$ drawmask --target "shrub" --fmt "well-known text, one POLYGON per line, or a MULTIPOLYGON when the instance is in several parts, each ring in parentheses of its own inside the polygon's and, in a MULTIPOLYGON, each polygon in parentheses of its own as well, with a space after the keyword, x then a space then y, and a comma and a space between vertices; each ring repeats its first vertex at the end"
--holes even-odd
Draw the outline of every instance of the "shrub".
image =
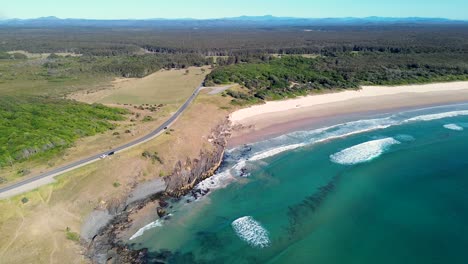
POLYGON ((73 233, 69 227, 67 227, 66 230, 66 238, 69 240, 77 242, 80 240, 80 237, 78 233, 74 232, 73 233))
POLYGON ((151 121, 154 119, 150 116, 145 116, 142 121, 145 122, 151 121))

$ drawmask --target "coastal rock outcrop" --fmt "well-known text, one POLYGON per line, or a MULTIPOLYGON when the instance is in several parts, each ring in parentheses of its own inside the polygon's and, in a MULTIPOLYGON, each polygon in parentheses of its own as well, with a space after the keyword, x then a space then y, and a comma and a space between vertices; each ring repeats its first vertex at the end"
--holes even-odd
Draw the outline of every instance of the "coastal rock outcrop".
MULTIPOLYGON (((230 135, 230 123, 227 121, 214 129, 208 139, 211 146, 207 149, 201 150, 199 156, 194 159, 187 158, 184 162, 178 160, 171 175, 164 178, 166 187, 165 191, 161 191, 161 184, 156 185, 157 188, 151 187, 156 193, 140 200, 134 200, 139 198, 139 196, 132 195, 121 200, 113 200, 108 202, 106 210, 112 217, 107 224, 92 238, 90 242, 85 242, 86 249, 85 255, 94 263, 148 263, 148 255, 146 249, 134 250, 119 237, 120 233, 128 230, 132 223, 131 215, 140 210, 154 201, 159 201, 159 205, 156 209, 157 214, 161 217, 165 217, 166 213, 165 209, 169 204, 163 200, 172 197, 180 197, 190 192, 197 183, 213 175, 221 164, 227 142, 230 135)), ((145 196, 148 195, 148 191, 144 191, 145 196)))
POLYGON ((188 158, 185 162, 178 161, 172 174, 164 178, 166 185, 166 193, 171 196, 178 197, 185 195, 199 182, 213 175, 220 165, 221 164, 228 138, 230 135, 230 130, 229 123, 227 122, 220 125, 214 129, 212 134, 209 139, 212 144, 212 150, 201 150, 198 158, 192 160, 188 158))

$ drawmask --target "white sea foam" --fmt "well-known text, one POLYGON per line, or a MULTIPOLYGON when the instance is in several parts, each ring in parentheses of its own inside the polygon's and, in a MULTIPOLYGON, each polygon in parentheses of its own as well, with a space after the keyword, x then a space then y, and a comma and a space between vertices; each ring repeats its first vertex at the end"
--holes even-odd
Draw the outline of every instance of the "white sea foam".
POLYGON ((464 128, 456 124, 447 124, 443 126, 443 127, 447 129, 456 131, 460 131, 464 130, 464 128))
POLYGON ((279 147, 270 149, 257 154, 251 157, 249 160, 252 161, 260 160, 265 159, 269 157, 274 156, 283 152, 296 149, 302 147, 306 145, 307 144, 301 143, 297 144, 293 144, 279 147))
POLYGON ((395 139, 399 141, 408 142, 414 141, 416 139, 413 136, 405 134, 400 134, 396 136, 395 135, 395 139))
POLYGON ((262 227, 260 223, 256 221, 250 216, 247 216, 236 219, 231 224, 238 237, 248 243, 250 246, 255 247, 263 248, 267 247, 271 244, 268 231, 263 227, 262 227))
POLYGON ((362 143, 349 148, 343 150, 330 156, 331 161, 340 164, 347 165, 351 165, 366 162, 378 157, 382 154, 391 146, 397 144, 401 143, 393 138, 383 138, 385 139, 374 140, 362 143))
MULTIPOLYGON (((335 125, 310 131, 298 131, 275 138, 260 142, 255 143, 251 146, 254 150, 250 156, 245 158, 234 166, 238 172, 245 168, 248 161, 256 161, 268 158, 277 155, 286 151, 292 150, 313 144, 372 131, 385 129, 391 127, 414 122, 429 121, 446 118, 468 115, 468 110, 460 110, 458 111, 452 111, 434 114, 428 114, 415 116, 407 118, 401 114, 397 114, 382 118, 359 120, 335 125)), ((414 137, 407 135, 399 135, 395 137, 402 141, 413 141, 414 137)), ((415 111, 410 111, 406 113, 411 113, 415 111)))
POLYGON ((217 189, 222 188, 226 186, 234 179, 232 175, 229 170, 224 170, 224 171, 217 173, 211 177, 208 178, 204 180, 197 184, 196 189, 206 190, 207 189, 217 189))
POLYGON ((146 225, 138 230, 135 234, 131 236, 129 240, 132 240, 144 234, 144 232, 150 229, 157 227, 161 227, 162 225, 162 221, 161 219, 157 219, 157 220, 146 225))
POLYGON ((247 162, 245 159, 243 159, 239 160, 233 167, 232 165, 232 168, 237 176, 240 176, 244 174, 243 171, 243 170, 246 166, 247 162))
POLYGON ((451 117, 464 116, 468 115, 468 110, 462 110, 460 111, 453 111, 441 113, 424 115, 418 116, 405 120, 405 122, 424 121, 430 121, 440 119, 447 118, 451 117))

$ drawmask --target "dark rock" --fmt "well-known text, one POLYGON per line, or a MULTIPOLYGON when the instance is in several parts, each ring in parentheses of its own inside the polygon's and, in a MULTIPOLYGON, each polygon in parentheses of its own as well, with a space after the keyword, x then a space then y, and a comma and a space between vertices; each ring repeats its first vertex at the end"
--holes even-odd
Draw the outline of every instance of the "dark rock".
POLYGON ((159 203, 159 205, 163 208, 167 208, 169 204, 165 201, 164 200, 160 200, 159 203))
POLYGON ((157 213, 160 218, 161 218, 166 215, 166 211, 161 207, 158 207, 157 209, 157 213))

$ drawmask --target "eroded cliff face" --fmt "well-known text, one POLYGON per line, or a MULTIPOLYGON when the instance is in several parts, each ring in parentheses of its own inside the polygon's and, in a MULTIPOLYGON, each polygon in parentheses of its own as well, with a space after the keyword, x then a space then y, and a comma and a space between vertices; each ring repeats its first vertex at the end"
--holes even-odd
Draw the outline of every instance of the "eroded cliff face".
MULTIPOLYGON (((126 204, 126 198, 119 201, 114 201, 108 205, 107 212, 113 216, 109 223, 96 234, 86 246, 87 248, 85 255, 94 263, 147 263, 147 249, 133 250, 123 241, 119 238, 118 234, 127 230, 132 225, 131 215, 156 202, 161 206, 165 204, 164 199, 171 197, 179 197, 188 193, 199 182, 213 175, 220 165, 223 157, 228 138, 231 134, 231 129, 228 119, 214 129, 208 139, 210 146, 206 149, 202 149, 198 157, 194 159, 187 158, 184 162, 178 160, 171 175, 164 178, 167 187, 165 191, 156 193, 145 199, 126 204)), ((154 210, 158 210, 162 207, 158 207, 154 210)))
POLYGON ((197 184, 201 181, 213 175, 216 170, 221 164, 228 138, 230 135, 230 127, 227 121, 214 129, 209 139, 212 144, 212 150, 201 150, 198 158, 192 159, 187 158, 185 162, 178 161, 172 174, 164 179, 167 187, 166 189, 166 193, 171 196, 178 197, 185 195, 189 191, 197 184))

